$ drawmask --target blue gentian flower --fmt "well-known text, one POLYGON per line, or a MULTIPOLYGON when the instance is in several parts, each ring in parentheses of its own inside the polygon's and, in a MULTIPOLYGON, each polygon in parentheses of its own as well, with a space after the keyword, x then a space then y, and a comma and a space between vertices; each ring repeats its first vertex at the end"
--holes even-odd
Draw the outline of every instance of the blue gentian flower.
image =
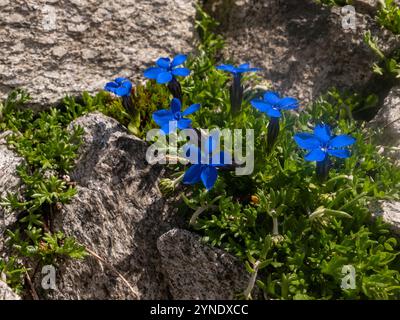
POLYGON ((223 64, 219 66, 215 67, 219 70, 226 71, 232 73, 233 75, 237 75, 248 72, 253 72, 261 70, 262 69, 256 68, 251 68, 249 63, 244 63, 246 64, 242 64, 237 67, 234 66, 229 64, 223 64))
POLYGON ((119 77, 114 80, 114 82, 109 82, 105 85, 104 89, 107 91, 111 92, 118 96, 123 97, 130 96, 132 88, 132 84, 127 78, 119 77))
POLYGON ((233 82, 230 88, 230 95, 231 109, 234 114, 239 111, 241 107, 243 98, 243 92, 244 90, 241 84, 241 80, 242 74, 248 72, 252 72, 262 70, 258 68, 251 68, 247 62, 246 64, 242 64, 237 67, 227 64, 223 64, 216 67, 219 70, 225 71, 229 72, 233 74, 233 82))
POLYGON ((205 140, 208 141, 208 145, 203 151, 199 148, 193 145, 187 146, 186 157, 193 163, 189 169, 185 173, 183 179, 183 183, 192 185, 201 181, 207 190, 211 190, 217 180, 218 174, 217 168, 225 166, 232 163, 231 155, 227 151, 222 151, 215 157, 217 142, 218 137, 214 135, 205 140), (214 161, 216 157, 218 161, 214 161))
POLYGON ((178 54, 171 62, 170 58, 166 58, 160 57, 156 62, 157 67, 150 67, 144 72, 144 76, 147 78, 156 80, 158 84, 163 84, 168 83, 172 80, 177 76, 181 76, 185 77, 190 74, 190 70, 186 68, 182 67, 177 67, 184 63, 187 59, 187 55, 178 54))
POLYGON ((122 77, 117 77, 113 82, 109 82, 105 85, 104 90, 111 92, 118 96, 122 98, 122 104, 127 113, 132 114, 134 113, 134 109, 131 97, 132 85, 131 81, 129 79, 122 77))
POLYGON ((324 180, 328 174, 330 161, 328 156, 332 156, 344 159, 350 157, 350 151, 345 148, 355 143, 355 138, 347 135, 342 135, 334 136, 331 134, 331 130, 329 126, 325 124, 320 124, 315 127, 313 134, 309 133, 299 133, 294 136, 294 139, 298 146, 310 152, 304 158, 308 161, 317 161, 317 175, 324 180))
POLYGON ((168 58, 159 58, 156 62, 157 67, 149 67, 144 73, 144 77, 155 80, 160 84, 168 84, 168 88, 174 98, 176 98, 182 101, 182 91, 181 86, 179 82, 176 78, 176 76, 180 76, 185 77, 190 74, 190 70, 186 68, 182 67, 177 67, 184 63, 187 59, 187 55, 180 54, 175 56, 172 61, 168 58))
POLYGON ((159 125, 162 131, 166 134, 170 134, 170 121, 176 121, 176 124, 179 129, 186 129, 191 128, 191 124, 192 120, 184 117, 191 114, 195 112, 200 109, 200 104, 194 104, 190 106, 185 110, 181 112, 182 105, 180 100, 176 98, 173 98, 170 105, 170 110, 159 110, 153 113, 152 117, 155 122, 159 125))
POLYGON ((280 118, 282 115, 282 110, 288 110, 295 109, 299 107, 298 101, 294 98, 290 97, 280 98, 278 93, 270 91, 265 93, 262 100, 252 100, 251 103, 253 107, 266 114, 272 118, 280 118))
POLYGON ((279 125, 279 119, 282 115, 282 110, 288 110, 295 109, 299 107, 298 101, 291 97, 280 98, 278 93, 270 91, 265 93, 262 100, 252 100, 251 103, 253 107, 266 114, 271 118, 268 126, 267 147, 267 151, 270 152, 278 137, 280 128, 279 125))

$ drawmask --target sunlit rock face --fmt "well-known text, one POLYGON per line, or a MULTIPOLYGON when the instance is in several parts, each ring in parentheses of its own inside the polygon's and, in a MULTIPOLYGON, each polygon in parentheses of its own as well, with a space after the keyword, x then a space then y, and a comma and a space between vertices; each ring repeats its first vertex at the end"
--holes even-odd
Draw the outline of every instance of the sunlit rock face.
POLYGON ((225 37, 227 42, 224 54, 226 60, 231 59, 236 63, 249 62, 258 67, 263 68, 263 75, 273 88, 285 95, 292 95, 304 102, 309 102, 333 86, 343 89, 363 89, 372 77, 372 64, 377 60, 373 52, 364 42, 363 38, 366 31, 371 30, 372 36, 379 36, 379 43, 385 53, 391 52, 399 43, 391 33, 382 29, 376 22, 374 17, 377 7, 370 1, 358 1, 354 3, 355 15, 339 7, 322 6, 311 0, 206 0, 206 9, 221 22, 220 30, 225 37))
MULTIPOLYGON (((24 163, 23 159, 17 155, 14 151, 9 148, 6 142, 6 137, 11 131, 7 131, 0 134, 0 173, 1 171, 0 180, 0 197, 5 198, 9 194, 17 193, 18 195, 21 188, 21 181, 16 171, 17 167, 24 163)), ((7 239, 6 230, 12 227, 12 226, 16 221, 18 212, 10 212, 2 206, 0 206, 0 259, 3 258, 6 254, 4 250, 4 246, 7 239)))
POLYGON ((113 1, 85 0, 12 0, 0 0, 0 98, 4 97, 12 88, 21 87, 28 89, 32 96, 34 104, 51 104, 61 99, 64 94, 78 94, 84 90, 94 92, 103 87, 105 82, 117 75, 130 77, 134 81, 141 81, 143 70, 158 57, 180 53, 192 52, 194 40, 194 19, 195 13, 194 0, 117 0, 113 1))
MULTIPOLYGON (((147 143, 128 133, 126 129, 115 120, 96 112, 79 118, 71 123, 70 127, 81 126, 85 132, 77 161, 74 169, 70 174, 71 180, 77 183, 77 194, 70 202, 64 206, 61 213, 55 217, 54 224, 55 228, 74 238, 104 260, 106 264, 90 255, 82 260, 71 259, 57 267, 57 290, 46 292, 43 298, 52 299, 168 299, 168 286, 163 274, 160 255, 157 249, 157 239, 163 234, 181 223, 182 217, 177 215, 174 206, 168 206, 168 201, 163 198, 158 188, 158 183, 163 171, 163 167, 149 165, 146 160, 147 143), (115 269, 123 275, 129 285, 119 277, 115 269)), ((38 289, 42 280, 39 273, 33 280, 38 289)))
POLYGON ((392 158, 400 165, 400 87, 398 86, 392 88, 389 93, 385 99, 382 107, 372 121, 371 126, 377 129, 381 130, 382 133, 379 137, 379 141, 377 141, 380 145, 384 145, 386 154, 392 158))
MULTIPOLYGON (((214 248, 202 243, 200 236, 185 230, 175 228, 164 234, 158 239, 157 246, 161 256, 161 265, 168 284, 169 291, 174 300, 210 300, 214 299, 221 300, 230 300, 234 299, 246 289, 250 278, 250 274, 246 270, 243 264, 236 258, 224 251, 214 248)), ((254 298, 259 293, 255 290, 254 298)))
POLYGON ((20 297, 13 292, 1 279, 0 282, 0 301, 3 300, 20 300, 20 297))

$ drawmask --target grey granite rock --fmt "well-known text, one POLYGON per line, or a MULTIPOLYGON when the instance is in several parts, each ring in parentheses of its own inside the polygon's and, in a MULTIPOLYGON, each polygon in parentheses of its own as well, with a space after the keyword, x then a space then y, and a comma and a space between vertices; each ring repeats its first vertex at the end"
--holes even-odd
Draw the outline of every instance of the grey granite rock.
MULTIPOLYGON (((22 163, 23 159, 16 155, 15 152, 9 149, 5 141, 5 136, 10 132, 5 132, 0 135, 0 197, 4 197, 7 196, 7 193, 13 193, 18 192, 21 186, 21 182, 16 172, 16 167, 22 163)), ((16 221, 16 217, 17 213, 13 212, 8 212, 0 205, 0 258, 3 257, 1 253, 4 245, 5 235, 5 230, 11 226, 16 221)))
POLYGON ((66 94, 78 94, 84 90, 94 92, 103 87, 105 83, 116 76, 127 76, 136 81, 142 78, 143 70, 152 64, 157 57, 179 53, 188 53, 192 51, 194 41, 194 19, 195 13, 194 0, 117 0, 111 1, 89 0, 62 0, 58 1, 48 0, 0 0, 0 98, 6 95, 9 90, 16 87, 26 88, 32 95, 34 103, 51 104, 59 100, 66 94))
POLYGON ((206 9, 221 22, 220 30, 226 39, 227 45, 224 54, 226 60, 231 59, 236 63, 250 62, 254 65, 263 69, 261 73, 271 84, 273 89, 277 90, 286 95, 293 95, 305 103, 313 99, 332 87, 362 89, 368 84, 372 76, 371 66, 376 60, 375 55, 363 41, 364 34, 367 30, 371 30, 373 36, 379 36, 379 43, 385 53, 390 53, 400 42, 389 32, 384 30, 376 23, 375 18, 367 14, 362 6, 355 4, 356 16, 356 29, 345 29, 342 24, 347 12, 341 12, 341 8, 322 6, 311 0, 218 0, 206 1, 206 9))
POLYGON ((20 297, 13 292, 1 279, 0 282, 0 301, 3 300, 20 300, 20 297))
POLYGON ((370 125, 382 131, 378 143, 387 146, 391 147, 391 151, 388 147, 388 155, 395 159, 400 163, 400 87, 398 86, 393 88, 392 88, 385 100, 383 105, 375 117, 371 122, 370 125))
POLYGON ((245 269, 243 264, 234 257, 224 251, 210 247, 202 243, 199 236, 188 231, 179 229, 173 229, 160 237, 158 241, 158 249, 161 255, 162 267, 168 281, 169 291, 174 299, 178 300, 191 299, 232 299, 237 298, 237 295, 243 293, 247 286, 250 278, 250 274, 245 269))
MULTIPOLYGON (((107 262, 101 262, 91 255, 83 260, 70 260, 60 265, 57 271, 56 290, 46 292, 44 297, 52 299, 164 299, 168 298, 167 284, 161 271, 161 262, 156 243, 158 238, 164 233, 180 223, 180 219, 175 216, 175 210, 167 206, 158 189, 158 179, 164 168, 147 165, 145 158, 147 143, 129 134, 126 129, 114 120, 99 113, 93 113, 77 119, 71 125, 78 125, 85 129, 84 142, 80 149, 76 166, 71 175, 71 179, 77 183, 78 193, 54 220, 55 228, 63 230, 67 235, 72 236, 107 262), (116 271, 123 275, 135 292, 117 275, 116 271)), ((40 279, 35 279, 39 287, 40 279)))
POLYGON ((395 233, 400 234, 400 201, 380 201, 379 203, 374 205, 371 211, 372 211, 374 216, 377 217, 382 217, 382 218, 390 227, 395 233))

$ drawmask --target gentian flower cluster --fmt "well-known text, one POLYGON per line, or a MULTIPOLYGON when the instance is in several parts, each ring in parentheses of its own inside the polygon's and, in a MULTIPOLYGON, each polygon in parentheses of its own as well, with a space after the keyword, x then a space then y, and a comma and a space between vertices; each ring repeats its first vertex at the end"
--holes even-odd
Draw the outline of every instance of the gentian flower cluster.
MULTIPOLYGON (((164 134, 169 134, 174 130, 193 129, 198 133, 202 131, 192 128, 192 120, 187 117, 200 109, 200 104, 193 104, 182 111, 182 93, 181 86, 176 77, 180 76, 184 77, 190 75, 190 70, 184 67, 180 67, 187 59, 186 55, 179 54, 172 59, 166 58, 159 58, 156 63, 156 67, 150 67, 144 73, 146 78, 152 79, 161 84, 167 84, 170 91, 173 96, 169 110, 159 110, 153 113, 152 118, 164 134)), ((316 125, 313 133, 299 133, 295 135, 294 139, 298 146, 308 151, 305 160, 317 162, 317 176, 322 180, 326 179, 329 173, 330 163, 329 157, 348 158, 351 152, 346 148, 355 143, 356 139, 347 135, 341 135, 335 136, 331 134, 331 129, 327 124, 316 125)), ((207 139, 207 147, 203 150, 192 145, 187 147, 186 157, 190 160, 191 166, 182 176, 183 184, 194 184, 201 181, 208 191, 214 186, 218 176, 217 168, 226 167, 232 163, 231 155, 224 151, 218 153, 215 149, 218 143, 215 136, 210 135, 207 139), (216 153, 219 160, 215 161, 216 153)), ((284 111, 299 108, 299 103, 294 97, 281 97, 275 92, 269 91, 264 94, 262 99, 257 99, 250 101, 253 107, 270 117, 268 128, 267 151, 271 151, 277 139, 280 129, 280 119, 284 111)), ((236 66, 225 64, 215 67, 219 70, 230 72, 233 76, 233 82, 230 88, 230 98, 232 112, 238 112, 242 104, 243 96, 242 73, 259 71, 259 68, 251 68, 248 63, 236 66)), ((105 90, 113 93, 122 98, 124 107, 129 110, 132 103, 130 96, 133 84, 126 78, 117 78, 113 82, 106 83, 105 90)))
POLYGON ((268 127, 267 146, 267 150, 271 151, 273 146, 275 143, 279 134, 280 127, 279 124, 279 120, 282 115, 282 111, 295 109, 299 107, 298 101, 291 97, 280 98, 276 92, 266 92, 264 95, 262 100, 252 100, 251 103, 253 107, 262 112, 266 114, 270 117, 270 121, 268 127))
POLYGON ((230 72, 233 76, 233 82, 230 88, 230 95, 231 109, 233 113, 238 113, 241 108, 243 97, 243 93, 244 89, 241 83, 242 75, 244 73, 258 71, 262 69, 256 68, 251 68, 249 63, 245 63, 247 64, 242 64, 237 67, 227 64, 223 64, 216 67, 219 70, 230 72))
POLYGON ((317 161, 317 175, 321 180, 325 180, 329 174, 330 162, 329 156, 337 157, 344 159, 350 157, 350 151, 345 148, 353 144, 357 141, 352 136, 344 135, 333 136, 331 133, 331 128, 325 124, 321 124, 316 126, 313 133, 299 133, 294 136, 294 139, 298 146, 310 152, 305 157, 306 161, 317 161))
POLYGON ((144 75, 146 78, 156 80, 157 83, 162 84, 167 84, 170 91, 174 98, 176 98, 182 101, 182 93, 181 86, 179 82, 176 78, 178 76, 186 77, 190 74, 190 70, 184 67, 178 67, 181 65, 187 60, 187 56, 180 54, 175 56, 172 61, 169 57, 164 58, 164 57, 159 58, 156 62, 156 67, 151 67, 144 71, 144 75))
POLYGON ((120 78, 116 78, 113 82, 109 82, 105 85, 104 90, 111 92, 118 96, 122 98, 122 103, 125 109, 130 114, 133 110, 131 95, 132 88, 132 84, 129 79, 122 77, 118 77, 120 78))

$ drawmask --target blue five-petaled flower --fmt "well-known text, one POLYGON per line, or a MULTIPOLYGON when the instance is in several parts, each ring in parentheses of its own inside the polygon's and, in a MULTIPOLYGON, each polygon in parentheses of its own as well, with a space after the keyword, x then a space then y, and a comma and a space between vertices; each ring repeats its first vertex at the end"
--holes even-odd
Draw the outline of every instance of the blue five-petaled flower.
POLYGON ((345 148, 355 143, 355 138, 347 135, 340 135, 334 136, 331 134, 331 130, 329 126, 325 124, 320 124, 315 127, 313 134, 309 133, 299 133, 294 136, 295 142, 302 148, 309 151, 304 160, 310 161, 323 162, 331 156, 342 158, 346 158, 350 157, 350 151, 345 148))
POLYGON ((118 77, 120 78, 116 78, 113 82, 109 82, 105 85, 104 89, 107 91, 111 92, 118 96, 123 97, 125 97, 130 96, 132 88, 132 84, 128 79, 123 77, 118 77))
POLYGON ((207 190, 212 189, 215 184, 218 174, 217 168, 231 164, 232 160, 231 156, 228 152, 224 151, 217 152, 216 147, 218 143, 216 139, 220 139, 218 135, 210 135, 206 140, 208 144, 203 151, 193 145, 187 146, 186 157, 193 163, 189 169, 185 173, 183 179, 183 183, 192 185, 201 181, 207 190))
POLYGON ((152 79, 157 81, 157 83, 162 84, 168 83, 176 77, 174 76, 180 76, 184 77, 190 75, 190 70, 186 68, 182 67, 177 67, 184 63, 187 59, 187 55, 180 54, 175 56, 172 61, 168 58, 160 57, 156 62, 157 67, 151 67, 144 71, 144 76, 147 78, 152 79))
POLYGON ((230 88, 230 92, 231 112, 235 113, 239 112, 241 108, 243 97, 244 89, 241 83, 242 74, 247 72, 251 72, 261 70, 257 68, 250 68, 250 64, 246 63, 240 65, 237 67, 227 64, 223 64, 216 67, 219 70, 230 72, 233 76, 233 80, 232 84, 230 88))
POLYGON ((215 67, 219 70, 226 71, 231 73, 234 75, 239 75, 243 73, 249 72, 253 72, 261 70, 262 69, 256 68, 251 68, 249 63, 244 63, 246 64, 242 64, 237 67, 234 66, 229 64, 223 64, 219 66, 215 67))
POLYGON ((191 124, 192 120, 184 117, 191 114, 195 112, 200 109, 200 104, 194 104, 190 106, 185 110, 181 111, 182 106, 179 99, 173 98, 170 105, 170 110, 159 110, 154 112, 152 116, 154 121, 159 125, 162 131, 166 134, 170 134, 170 127, 173 128, 176 121, 177 129, 186 129, 191 128, 191 124))
POLYGON ((271 119, 268 125, 267 148, 267 152, 271 151, 278 137, 280 129, 279 119, 282 115, 282 110, 288 110, 295 109, 299 107, 298 101, 292 97, 288 97, 280 98, 278 93, 268 91, 263 95, 263 99, 257 100, 256 99, 251 101, 251 105, 260 111, 268 115, 271 119))
POLYGON ((299 107, 298 101, 295 98, 289 97, 280 98, 278 94, 274 92, 270 91, 265 93, 262 100, 252 100, 251 103, 253 107, 266 114, 272 118, 280 118, 282 115, 282 110, 288 110, 295 109, 299 107))

